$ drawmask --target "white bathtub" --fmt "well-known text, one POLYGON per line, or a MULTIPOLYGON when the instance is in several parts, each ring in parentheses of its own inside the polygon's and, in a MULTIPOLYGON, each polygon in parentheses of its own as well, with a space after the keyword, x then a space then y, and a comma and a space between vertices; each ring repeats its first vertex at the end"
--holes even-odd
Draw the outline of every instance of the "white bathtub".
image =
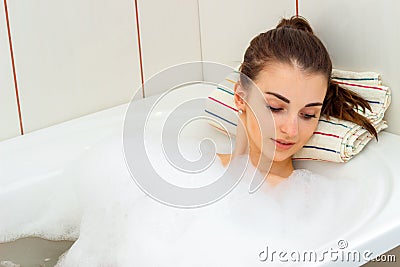
MULTIPOLYGON (((102 111, 9 140, 0 142, 0 230, 2 241, 9 241, 9 236, 5 235, 11 230, 21 237, 34 233, 38 236, 46 237, 51 236, 55 239, 75 240, 79 236, 80 204, 73 191, 75 186, 61 174, 70 168, 81 155, 105 140, 112 138, 122 138, 124 118, 128 105, 122 105, 117 107, 102 111), (57 214, 52 221, 51 212, 57 214), (46 232, 41 230, 46 223, 46 232), (58 205, 63 207, 61 211, 57 209, 58 205)), ((400 148, 400 137, 383 131, 379 137, 379 143, 372 141, 360 155, 346 164, 338 164, 315 162, 297 162, 296 165, 327 176, 333 176, 339 173, 346 173, 350 175, 366 175, 365 183, 376 186, 373 205, 366 207, 353 207, 357 209, 361 208, 369 210, 364 218, 355 217, 352 225, 336 238, 328 240, 323 240, 324 245, 317 249, 321 251, 337 247, 338 240, 345 240, 348 244, 348 249, 360 251, 370 250, 376 256, 390 250, 400 244, 400 210, 398 206, 400 202, 400 175, 398 175, 398 152, 400 148), (370 175, 371 169, 381 174, 378 182, 370 175), (376 162, 376 166, 371 166, 371 162, 376 162)), ((314 263, 319 266, 331 266, 332 262, 314 263)), ((354 262, 340 262, 344 266, 355 266, 354 262)), ((136 105, 145 105, 149 100, 139 100, 136 105)), ((160 109, 161 113, 168 109, 168 105, 160 109)), ((203 132, 197 131, 199 138, 203 132)), ((173 99, 168 102, 172 104, 173 99)))

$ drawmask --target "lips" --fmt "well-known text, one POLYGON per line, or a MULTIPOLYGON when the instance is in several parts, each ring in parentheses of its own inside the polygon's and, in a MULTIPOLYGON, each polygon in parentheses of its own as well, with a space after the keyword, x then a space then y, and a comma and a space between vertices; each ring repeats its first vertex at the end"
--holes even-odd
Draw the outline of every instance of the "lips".
POLYGON ((277 149, 285 150, 290 148, 296 143, 292 142, 282 139, 273 139, 271 138, 275 143, 277 149))

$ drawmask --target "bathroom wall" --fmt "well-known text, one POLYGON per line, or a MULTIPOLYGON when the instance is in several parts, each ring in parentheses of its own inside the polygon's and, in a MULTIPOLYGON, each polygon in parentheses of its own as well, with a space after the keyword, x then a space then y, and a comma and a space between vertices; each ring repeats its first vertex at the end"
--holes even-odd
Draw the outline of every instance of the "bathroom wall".
MULTIPOLYGON (((42 0, 36 1, 21 0, 17 1, 7 1, 17 80, 21 105, 23 129, 27 133, 55 124, 127 102, 131 99, 133 93, 140 85, 134 6, 133 1, 91 0, 74 0, 64 1, 42 0)), ((4 6, 2 2, 0 17, 1 80, 0 95, 5 97, 0 99, 1 115, 10 126, 1 126, 0 139, 19 135, 19 122, 16 116, 15 90, 12 81, 11 62, 7 35, 5 33, 5 21, 4 6), (3 104, 9 109, 4 110, 3 104)))
MULTIPOLYGON (((198 0, 170 0, 166 1, 154 0, 138 0, 138 6, 140 25, 140 35, 142 47, 143 67, 144 80, 152 79, 151 77, 164 69, 183 62, 202 61, 201 52, 199 26, 198 0)), ((157 86, 145 86, 145 96, 150 96, 169 89, 156 82, 157 86)), ((189 75, 195 80, 202 80, 201 72, 201 68, 176 75, 189 75)))
POLYGON ((1 123, 0 132, 0 140, 8 138, 19 135, 20 131, 19 128, 19 124, 17 106, 14 88, 13 79, 12 69, 8 41, 7 29, 3 1, 0 4, 0 119, 1 123))
POLYGON ((398 66, 400 58, 400 16, 397 14, 400 9, 400 2, 396 0, 374 0, 352 1, 341 0, 329 1, 307 0, 300 0, 299 13, 304 16, 309 20, 317 34, 323 41, 326 45, 331 55, 334 67, 343 69, 359 71, 374 71, 382 74, 382 78, 384 85, 390 86, 392 90, 392 103, 387 112, 385 117, 389 124, 387 131, 398 134, 400 134, 400 119, 398 115, 400 111, 398 103, 400 102, 400 80, 398 70, 398 66))
MULTIPOLYGON (((123 103, 129 102, 141 84, 141 68, 145 80, 166 68, 183 62, 204 60, 218 62, 235 67, 240 63, 245 49, 253 36, 275 26, 281 17, 288 17, 296 13, 296 1, 226 0, 137 0, 137 10, 135 0, 123 1, 102 0, 64 1, 40 0, 36 1, 22 0, 14 1, 8 0, 8 10, 15 61, 15 66, 21 106, 23 128, 26 133, 123 103), (141 45, 142 67, 139 58, 139 37, 141 45), (139 19, 139 33, 136 24, 136 11, 139 19)), ((373 70, 381 73, 385 83, 393 88, 393 102, 398 103, 400 96, 395 91, 400 85, 395 73, 400 41, 400 19, 395 13, 400 5, 397 0, 333 1, 299 0, 299 13, 308 19, 330 51, 335 67, 354 70, 373 70), (364 8, 360 10, 361 2, 364 8)), ((3 1, 0 6, 0 118, 3 124, 0 130, 0 140, 20 135, 20 131, 13 75, 3 1)), ((390 126, 389 131, 400 134, 400 119, 395 117, 396 108, 392 105, 387 116, 390 126)), ((151 96, 166 89, 145 87, 144 96, 151 96)), ((194 79, 202 80, 200 69, 183 75, 192 75, 194 79)), ((140 90, 136 97, 143 97, 140 90)))
POLYGON ((232 67, 237 67, 242 60, 244 52, 252 38, 260 33, 272 28, 276 26, 277 22, 283 17, 289 17, 296 14, 296 5, 295 0, 270 1, 250 0, 246 1, 240 0, 221 1, 207 0, 199 0, 202 52, 203 60, 217 62, 228 65, 232 67))

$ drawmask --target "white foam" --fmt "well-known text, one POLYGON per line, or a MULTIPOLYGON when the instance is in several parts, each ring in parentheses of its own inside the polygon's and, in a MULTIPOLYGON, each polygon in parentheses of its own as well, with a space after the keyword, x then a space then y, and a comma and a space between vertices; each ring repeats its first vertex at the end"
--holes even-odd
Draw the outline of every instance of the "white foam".
POLYGON ((5 267, 20 267, 20 264, 16 264, 11 261, 0 261, 0 266, 5 267))
POLYGON ((31 182, 25 185, 20 183, 16 186, 12 184, 1 193, 0 210, 4 213, 1 214, 0 231, 0 243, 12 241, 22 237, 35 236, 51 240, 74 240, 78 238, 79 234, 79 226, 81 217, 78 196, 76 192, 77 185, 73 175, 67 180, 63 169, 59 171, 31 179, 26 179, 31 182))
POLYGON ((124 163, 120 141, 115 140, 109 143, 99 146, 80 161, 79 171, 80 191, 83 207, 83 214, 80 226, 80 236, 68 252, 63 255, 57 266, 226 266, 250 266, 261 264, 257 256, 267 245, 272 249, 295 249, 317 247, 344 233, 356 224, 357 220, 366 214, 366 209, 353 210, 353 206, 366 207, 365 203, 358 205, 357 202, 366 201, 369 190, 357 187, 357 180, 346 177, 337 177, 333 179, 313 174, 305 170, 297 170, 285 181, 273 188, 265 182, 255 194, 248 194, 247 190, 250 178, 245 176, 236 188, 227 196, 214 204, 196 209, 179 209, 161 204, 140 191, 129 175, 124 163))

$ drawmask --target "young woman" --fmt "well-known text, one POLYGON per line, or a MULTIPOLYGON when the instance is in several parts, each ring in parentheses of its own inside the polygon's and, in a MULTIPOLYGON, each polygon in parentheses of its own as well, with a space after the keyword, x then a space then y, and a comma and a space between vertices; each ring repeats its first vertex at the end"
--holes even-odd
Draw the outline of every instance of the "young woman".
MULTIPOLYGON (((276 28, 260 34, 253 39, 246 51, 240 70, 240 80, 235 86, 235 103, 239 112, 240 123, 238 128, 236 148, 233 155, 244 153, 243 148, 247 147, 251 163, 261 171, 268 173, 267 180, 270 184, 275 184, 291 175, 294 169, 291 157, 305 145, 317 127, 319 117, 323 115, 351 121, 364 127, 376 137, 376 130, 367 119, 352 110, 358 106, 364 109, 370 109, 368 102, 351 91, 341 88, 331 82, 332 63, 328 53, 322 42, 315 36, 309 23, 302 17, 293 16, 289 19, 282 19, 276 28), (262 125, 271 124, 272 120, 266 121, 267 116, 261 114, 267 110, 259 110, 260 97, 265 103, 264 107, 271 112, 272 119, 275 123, 274 131, 262 125), (275 152, 270 161, 271 155, 267 155, 271 148, 275 152), (255 86, 260 91, 256 94, 255 86), (262 132, 263 128, 268 130, 262 132), (256 103, 253 107, 251 103, 256 103)), ((230 160, 232 155, 225 154, 219 156, 225 166, 230 160)))

